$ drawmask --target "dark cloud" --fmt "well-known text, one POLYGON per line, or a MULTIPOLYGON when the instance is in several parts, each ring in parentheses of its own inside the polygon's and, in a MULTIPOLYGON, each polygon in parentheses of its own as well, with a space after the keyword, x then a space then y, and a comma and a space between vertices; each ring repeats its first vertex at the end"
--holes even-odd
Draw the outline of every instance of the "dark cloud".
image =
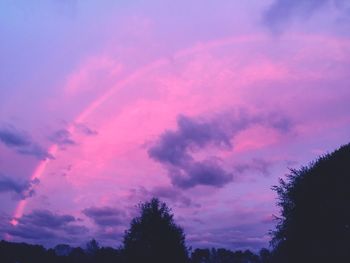
POLYGON ((55 214, 47 210, 36 210, 31 213, 23 216, 22 218, 18 219, 18 223, 25 225, 33 225, 51 228, 59 228, 72 222, 75 222, 76 220, 73 216, 69 215, 61 215, 55 214))
POLYGON ((8 128, 4 128, 0 129, 0 139, 6 146, 11 147, 21 147, 30 145, 31 143, 27 135, 23 132, 18 131, 13 129, 12 130, 8 128))
POLYGON ((49 153, 42 147, 36 143, 31 140, 30 136, 26 133, 22 131, 18 131, 18 130, 11 126, 5 127, 0 127, 0 141, 6 146, 15 150, 17 153, 25 155, 30 155, 35 157, 41 160, 49 159, 53 159, 53 156, 49 153))
POLYGON ((184 169, 170 169, 170 177, 173 184, 174 185, 179 187, 185 189, 193 187, 197 185, 207 185, 217 187, 221 187, 228 183, 232 181, 233 175, 227 172, 219 165, 217 161, 210 160, 206 160, 201 162, 191 162, 187 165, 182 167, 184 169))
POLYGON ((71 145, 75 145, 76 143, 71 138, 71 134, 68 130, 64 129, 60 129, 53 133, 49 138, 50 140, 58 145, 63 146, 71 145))
POLYGON ((39 180, 37 179, 30 181, 25 181, 13 178, 13 177, 8 176, 1 174, 0 175, 0 193, 3 192, 11 192, 15 194, 18 198, 24 199, 33 196, 35 192, 33 188, 33 186, 39 183, 39 180))
POLYGON ((250 162, 242 163, 238 164, 234 166, 234 171, 235 169, 236 174, 242 174, 248 172, 257 172, 265 176, 267 176, 270 174, 270 170, 273 164, 273 162, 262 159, 257 158, 253 158, 250 162))
POLYGON ((305 19, 308 18, 318 11, 324 7, 330 7, 338 11, 338 16, 345 16, 349 17, 350 13, 350 5, 348 0, 275 0, 263 14, 263 23, 269 27, 273 31, 278 33, 282 31, 288 23, 292 21, 297 18, 305 19))
POLYGON ((121 224, 124 223, 125 215, 121 210, 115 208, 109 207, 92 207, 85 209, 82 211, 85 215, 93 220, 95 224, 96 224, 102 227, 109 226, 116 226, 121 224))
POLYGON ((55 158, 47 151, 47 150, 36 144, 33 144, 28 147, 19 148, 18 147, 17 152, 24 155, 28 155, 33 156, 40 160, 53 159, 55 158))
POLYGON ((264 23, 268 26, 275 31, 279 31, 283 29, 290 21, 296 17, 307 17, 313 14, 317 10, 332 0, 297 0, 299 1, 291 0, 276 0, 268 9, 264 14, 263 18, 264 23))
MULTIPOLYGON (((12 236, 24 239, 28 239, 40 241, 47 243, 51 240, 57 241, 68 240, 72 237, 73 240, 76 235, 81 235, 88 232, 88 229, 84 226, 78 225, 76 224, 77 220, 73 216, 69 215, 63 215, 57 214, 47 210, 35 210, 30 213, 25 215, 17 220, 17 224, 13 225, 9 223, 2 223, 0 231, 12 236)), ((11 220, 6 220, 8 222, 11 220)))
POLYGON ((7 229, 6 233, 12 236, 18 237, 26 239, 35 239, 33 240, 42 239, 50 239, 56 237, 55 233, 39 226, 23 225, 19 225, 17 226, 12 226, 7 229))
MULTIPOLYGON (((227 148, 231 148, 232 146, 230 140, 231 127, 227 127, 227 123, 219 121, 218 119, 207 121, 194 119, 181 115, 177 119, 178 131, 166 131, 161 135, 159 140, 148 152, 150 157, 160 162, 178 166, 178 165, 182 165, 192 160, 192 158, 189 153, 189 150, 202 148, 211 144, 227 148)), ((243 127, 248 123, 242 119, 238 125, 243 127)))
POLYGON ((76 236, 74 235, 80 235, 88 232, 88 230, 85 226, 79 225, 68 225, 64 226, 64 232, 70 235, 76 236))
POLYGON ((184 189, 194 187, 197 185, 205 185, 217 187, 221 187, 233 180, 233 174, 223 169, 218 158, 208 157, 200 161, 195 160, 193 156, 195 152, 211 146, 221 149, 229 150, 233 148, 231 141, 238 134, 254 125, 262 125, 276 130, 283 134, 288 133, 292 130, 293 125, 290 119, 279 113, 257 114, 250 114, 244 110, 240 110, 226 114, 217 115, 210 119, 192 118, 180 115, 177 120, 178 128, 174 131, 167 130, 161 135, 159 139, 148 151, 150 157, 165 166, 173 184, 174 185, 184 189))

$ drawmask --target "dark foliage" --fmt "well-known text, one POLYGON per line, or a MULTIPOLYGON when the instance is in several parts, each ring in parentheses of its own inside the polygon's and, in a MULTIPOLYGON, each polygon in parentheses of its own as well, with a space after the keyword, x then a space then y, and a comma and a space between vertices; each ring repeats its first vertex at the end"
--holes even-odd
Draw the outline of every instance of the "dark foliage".
MULTIPOLYGON (((99 247, 91 253, 91 250, 79 248, 73 248, 68 245, 59 245, 52 249, 46 250, 43 246, 24 244, 26 243, 13 243, 4 241, 0 241, 0 262, 3 263, 74 263, 115 263, 122 262, 120 250, 118 250, 111 248, 99 247)), ((92 240, 88 244, 97 241, 92 240)))
POLYGON ((124 252, 125 258, 128 263, 141 263, 145 262, 160 263, 166 262, 171 263, 180 263, 188 261, 187 250, 185 243, 185 236, 182 229, 174 223, 173 216, 170 210, 165 204, 154 198, 150 201, 139 205, 141 215, 133 219, 129 230, 125 234, 123 243, 124 245, 124 252))
MULTIPOLYGON (((57 246, 53 249, 46 250, 43 246, 31 245, 23 243, 13 243, 5 241, 0 241, 0 262, 3 263, 129 263, 123 256, 122 250, 108 247, 100 247, 92 253, 87 249, 77 248, 73 248, 68 245, 57 245, 63 247, 68 250, 61 250, 57 251, 57 246), (63 251, 70 251, 64 255, 63 251)), ((259 256, 248 250, 244 251, 233 251, 221 248, 217 249, 195 249, 188 260, 189 263, 270 263, 265 259, 270 257, 270 252, 266 249, 262 249, 259 256)), ((151 262, 145 260, 144 263, 151 262)), ((92 240, 89 243, 97 241, 92 240)), ((171 262, 170 258, 169 261, 163 261, 166 262, 171 262)))
POLYGON ((23 243, 12 243, 4 241, 0 241, 0 250, 1 262, 4 263, 27 262, 30 258, 31 262, 35 262, 42 263, 49 262, 49 255, 46 251, 44 247, 36 245, 30 245, 23 243))
POLYGON ((234 252, 223 248, 219 249, 214 249, 214 248, 210 250, 208 249, 197 249, 192 253, 191 258, 191 263, 264 263, 269 261, 265 261, 257 255, 248 250, 242 251, 236 251, 234 252))
POLYGON ((278 220, 278 224, 276 230, 272 232, 273 237, 272 244, 274 248, 274 258, 276 262, 282 262, 286 263, 293 262, 350 262, 350 143, 330 154, 325 155, 309 165, 298 170, 292 170, 287 180, 280 180, 280 185, 273 187, 279 197, 278 205, 281 207, 281 216, 278 220))

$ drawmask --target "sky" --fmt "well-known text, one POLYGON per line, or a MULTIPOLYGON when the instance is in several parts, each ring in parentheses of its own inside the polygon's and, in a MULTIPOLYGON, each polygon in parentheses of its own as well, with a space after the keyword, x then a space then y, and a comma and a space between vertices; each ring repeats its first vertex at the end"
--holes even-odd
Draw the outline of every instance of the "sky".
POLYGON ((257 250, 269 245, 269 232, 275 225, 274 215, 278 215, 276 194, 270 189, 292 169, 296 169, 350 141, 350 3, 346 0, 257 0, 243 1, 221 0, 146 0, 36 0, 1 0, 0 8, 0 238, 15 242, 22 241, 51 247, 59 243, 81 246, 93 237, 103 245, 118 247, 131 219, 138 215, 137 204, 158 197, 172 208, 176 223, 183 227, 188 245, 194 247, 216 247, 257 250))

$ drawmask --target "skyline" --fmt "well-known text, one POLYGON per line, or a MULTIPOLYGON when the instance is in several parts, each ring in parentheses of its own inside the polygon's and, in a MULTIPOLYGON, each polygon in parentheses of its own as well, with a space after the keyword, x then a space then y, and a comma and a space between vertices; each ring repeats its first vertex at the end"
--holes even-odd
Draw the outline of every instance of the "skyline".
POLYGON ((237 2, 233 1, 176 1, 76 1, 23 2, 0 2, 0 57, 0 198, 2 202, 0 234, 3 239, 14 241, 28 241, 48 246, 58 243, 78 245, 93 237, 102 244, 118 246, 122 235, 136 212, 135 205, 156 196, 173 208, 176 222, 185 229, 188 244, 198 247, 250 248, 256 250, 269 244, 268 231, 274 227, 273 214, 277 215, 276 196, 270 188, 292 168, 299 168, 321 155, 349 142, 350 118, 348 103, 350 96, 349 81, 350 57, 349 20, 350 6, 345 0, 296 2, 291 0, 237 2))

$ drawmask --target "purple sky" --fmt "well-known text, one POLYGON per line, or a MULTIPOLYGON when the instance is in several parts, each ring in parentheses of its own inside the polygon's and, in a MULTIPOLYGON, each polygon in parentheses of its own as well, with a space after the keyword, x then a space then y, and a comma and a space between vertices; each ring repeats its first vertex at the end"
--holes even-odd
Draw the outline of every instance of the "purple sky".
POLYGON ((292 168, 298 168, 322 154, 350 141, 350 3, 345 0, 274 0, 270 1, 194 0, 128 0, 79 0, 15 1, 5 0, 0 2, 0 208, 0 237, 12 241, 23 241, 51 246, 60 243, 79 245, 94 237, 103 245, 118 246, 131 218, 136 215, 135 205, 156 195, 172 207, 176 221, 185 229, 188 244, 197 247, 223 247, 233 249, 258 249, 269 244, 268 231, 274 227, 272 214, 278 214, 275 195, 271 187, 292 168))

